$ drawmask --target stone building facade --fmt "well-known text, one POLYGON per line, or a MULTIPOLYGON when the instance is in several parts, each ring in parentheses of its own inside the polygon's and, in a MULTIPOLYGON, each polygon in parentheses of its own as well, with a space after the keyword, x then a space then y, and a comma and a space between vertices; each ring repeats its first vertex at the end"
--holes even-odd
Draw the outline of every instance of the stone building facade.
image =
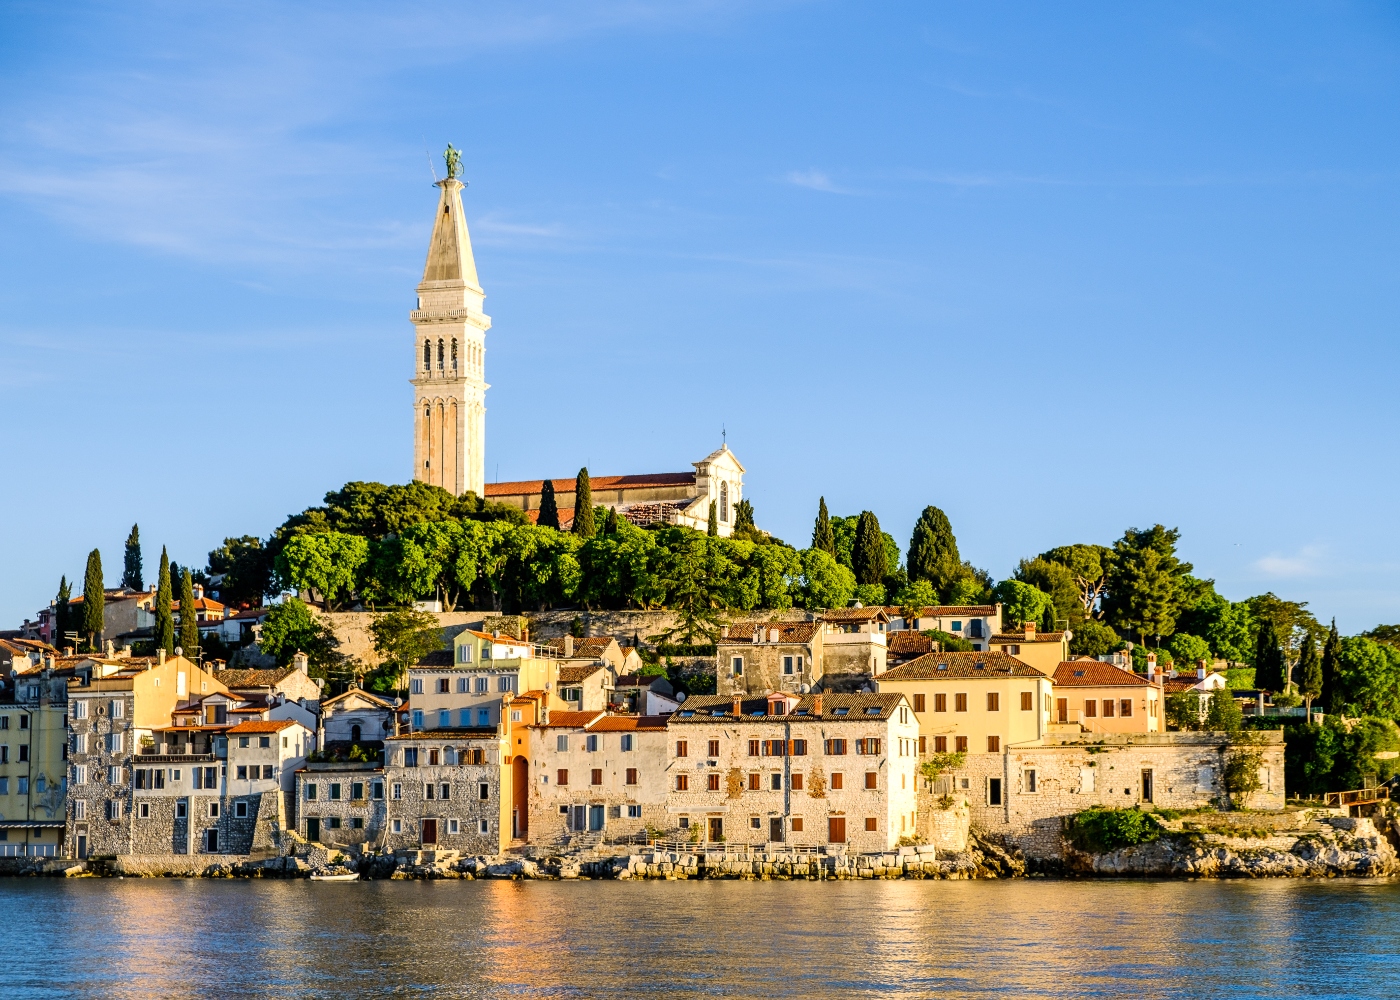
POLYGON ((917 721, 902 694, 819 694, 800 697, 777 693, 762 699, 714 696, 692 696, 669 721, 668 806, 672 825, 701 841, 749 843, 780 842, 802 846, 845 845, 850 851, 885 851, 916 831, 917 721))
POLYGON ((819 622, 749 622, 729 626, 716 641, 716 665, 717 687, 721 695, 761 696, 774 691, 798 694, 808 692, 821 681, 823 676, 823 631, 819 622))
POLYGON ((13 674, 0 680, 0 857, 31 856, 55 856, 62 853, 66 821, 67 677, 55 674, 51 667, 30 669, 30 658, 21 656, 13 674))
POLYGON ((663 717, 605 715, 601 712, 551 712, 546 721, 531 728, 531 762, 536 777, 529 790, 530 842, 544 844, 562 841, 586 833, 614 837, 667 829, 668 755, 667 719, 663 717))
POLYGON ((296 824, 299 833, 310 841, 343 848, 383 845, 388 828, 388 795, 383 768, 379 763, 345 762, 307 763, 295 773, 296 824))
POLYGON ((508 745, 500 734, 469 730, 438 729, 395 736, 386 741, 384 779, 386 785, 388 826, 383 842, 388 850, 455 850, 469 854, 496 855, 509 846, 511 829, 509 767, 504 761, 508 745))

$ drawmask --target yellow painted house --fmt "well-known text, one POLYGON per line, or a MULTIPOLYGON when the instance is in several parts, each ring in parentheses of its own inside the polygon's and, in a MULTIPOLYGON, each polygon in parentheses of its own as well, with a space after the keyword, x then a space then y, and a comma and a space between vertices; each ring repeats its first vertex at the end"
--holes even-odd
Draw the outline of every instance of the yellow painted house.
POLYGON ((1053 675, 1058 665, 1069 658, 1068 644, 1071 633, 1063 631, 1049 632, 1038 632, 1035 622, 1026 622, 1019 631, 993 634, 988 643, 988 650, 1013 656, 1049 676, 1053 675))

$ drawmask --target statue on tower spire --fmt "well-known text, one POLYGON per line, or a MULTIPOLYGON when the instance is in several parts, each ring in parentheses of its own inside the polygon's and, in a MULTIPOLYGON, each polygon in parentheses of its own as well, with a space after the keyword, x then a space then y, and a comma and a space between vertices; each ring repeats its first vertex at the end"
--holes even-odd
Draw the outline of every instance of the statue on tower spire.
POLYGON ((460 178, 462 173, 461 162, 461 152, 455 148, 449 143, 444 154, 444 158, 447 172, 447 178, 450 180, 460 178))

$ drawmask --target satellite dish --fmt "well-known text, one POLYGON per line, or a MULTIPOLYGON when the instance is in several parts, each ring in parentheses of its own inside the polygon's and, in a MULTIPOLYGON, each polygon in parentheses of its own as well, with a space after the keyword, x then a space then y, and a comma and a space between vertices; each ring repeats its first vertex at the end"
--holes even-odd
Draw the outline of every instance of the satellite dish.
POLYGON ((810 685, 805 682, 799 685, 799 693, 805 694, 810 692, 810 685))
POLYGON ((1071 630, 1065 630, 1065 641, 1067 642, 1072 640, 1074 636, 1074 632, 1071 630))
POLYGON ((176 646, 174 652, 177 657, 183 655, 183 648, 179 646, 176 646))
POLYGON ((676 699, 678 704, 682 703, 686 700, 687 696, 686 692, 681 692, 676 695, 676 699))

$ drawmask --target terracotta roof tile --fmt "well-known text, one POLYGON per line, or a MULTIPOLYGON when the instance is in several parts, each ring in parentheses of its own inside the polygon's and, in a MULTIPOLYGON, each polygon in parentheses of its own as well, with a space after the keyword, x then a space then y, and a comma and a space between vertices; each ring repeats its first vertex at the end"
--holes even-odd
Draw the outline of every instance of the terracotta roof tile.
POLYGON ((534 728, 582 728, 606 713, 598 711, 574 712, 570 711, 550 711, 547 722, 535 724, 534 728))
POLYGON ((290 720, 250 720, 239 724, 227 730, 228 735, 239 735, 255 733, 275 733, 300 723, 290 720))
MULTIPOLYGON (((895 693, 840 694, 827 693, 820 696, 823 700, 823 715, 814 716, 816 695, 802 695, 787 715, 767 715, 768 697, 744 697, 740 702, 744 719, 755 722, 781 720, 795 723, 803 721, 852 721, 888 719, 903 700, 903 695, 895 693), (866 710, 873 708, 880 710, 872 714, 866 710), (765 713, 755 716, 755 712, 765 713)), ((706 695, 689 697, 678 711, 669 716, 670 724, 712 722, 716 717, 732 720, 733 696, 706 695)))
POLYGON ((889 621, 890 616, 882 606, 870 606, 857 608, 852 607, 832 609, 823 612, 820 617, 826 621, 873 621, 880 620, 889 621))
MULTIPOLYGON (((696 472, 688 472, 611 476, 590 476, 590 489, 594 492, 652 488, 674 486, 694 486, 696 472)), ((537 494, 542 492, 544 480, 501 482, 484 484, 484 496, 488 498, 537 494)), ((552 479, 556 496, 566 493, 572 495, 575 491, 576 477, 552 479)))
POLYGON ((669 716, 628 716, 606 715, 587 727, 590 732, 617 732, 643 730, 666 730, 669 716))
POLYGON ((225 669, 214 673, 215 679, 229 688, 269 687, 274 686, 296 671, 296 666, 272 669, 225 669))
POLYGON ((1029 636, 1022 632, 1002 633, 993 635, 988 641, 994 643, 1012 644, 1016 643, 1061 642, 1065 633, 1060 631, 1050 632, 1037 632, 1029 636))
POLYGON ((1046 677, 1044 673, 1008 654, 997 652, 943 652, 926 654, 887 671, 878 677, 876 681, 936 680, 1015 676, 1024 677, 1046 677))
POLYGON ((1075 660, 1061 662, 1056 668, 1053 679, 1056 686, 1144 686, 1150 684, 1145 677, 1098 660, 1075 660))
POLYGON ((606 669, 602 663, 588 665, 560 667, 558 674, 559 684, 571 684, 580 683, 599 671, 606 669))
POLYGON ((819 622, 774 622, 746 623, 728 626, 727 633, 718 639, 719 644, 745 643, 752 644, 755 629, 763 628, 765 635, 763 641, 767 642, 767 632, 775 628, 780 630, 780 643, 805 643, 811 640, 820 627, 819 622))
POLYGON ((931 652, 933 648, 933 640, 920 632, 906 631, 897 631, 889 633, 887 640, 888 653, 902 655, 920 654, 931 652))
MULTIPOLYGON (((990 617, 996 615, 996 609, 994 605, 977 605, 973 606, 924 606, 920 612, 920 617, 990 617)), ((885 610, 893 617, 897 616, 902 617, 902 609, 897 606, 886 606, 885 610)))

